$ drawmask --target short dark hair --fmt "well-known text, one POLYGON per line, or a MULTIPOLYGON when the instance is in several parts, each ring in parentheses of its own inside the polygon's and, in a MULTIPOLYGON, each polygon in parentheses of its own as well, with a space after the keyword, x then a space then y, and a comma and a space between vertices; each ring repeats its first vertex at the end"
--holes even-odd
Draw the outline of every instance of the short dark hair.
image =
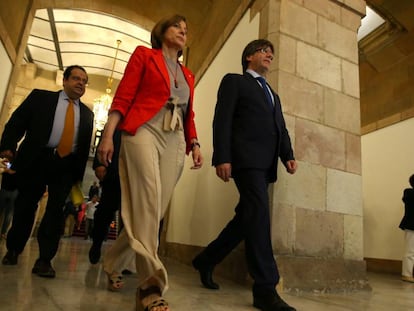
POLYGON ((264 48, 270 48, 273 54, 274 48, 273 44, 269 41, 265 39, 257 39, 247 44, 243 51, 241 60, 243 71, 244 72, 247 70, 249 62, 246 58, 257 52, 259 49, 264 48))
MULTIPOLYGON (((162 47, 162 43, 164 39, 164 35, 167 29, 171 26, 182 21, 186 23, 186 19, 185 17, 181 15, 176 14, 171 16, 162 19, 155 25, 151 32, 151 42, 152 48, 157 49, 161 49, 162 47)), ((182 55, 182 51, 179 51, 178 56, 178 57, 182 55)))
POLYGON ((70 65, 72 66, 68 66, 65 70, 63 74, 64 79, 67 80, 70 76, 73 69, 79 69, 85 72, 86 75, 87 73, 86 71, 82 66, 78 65, 70 65))
POLYGON ((412 188, 413 187, 414 189, 414 174, 410 176, 409 181, 409 182, 412 188))

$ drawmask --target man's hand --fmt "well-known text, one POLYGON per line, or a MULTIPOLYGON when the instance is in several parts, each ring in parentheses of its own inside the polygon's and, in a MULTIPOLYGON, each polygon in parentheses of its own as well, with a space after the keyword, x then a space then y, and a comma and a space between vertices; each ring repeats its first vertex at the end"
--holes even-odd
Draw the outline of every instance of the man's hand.
POLYGON ((98 179, 99 181, 103 181, 106 175, 107 171, 106 167, 104 166, 99 166, 95 168, 95 175, 98 179))
POLYGON ((288 173, 293 174, 296 172, 297 168, 297 162, 294 160, 288 160, 286 163, 286 169, 288 173))
POLYGON ((216 166, 216 175, 220 178, 225 182, 228 182, 230 179, 231 175, 231 171, 232 167, 231 168, 231 163, 224 163, 216 166))

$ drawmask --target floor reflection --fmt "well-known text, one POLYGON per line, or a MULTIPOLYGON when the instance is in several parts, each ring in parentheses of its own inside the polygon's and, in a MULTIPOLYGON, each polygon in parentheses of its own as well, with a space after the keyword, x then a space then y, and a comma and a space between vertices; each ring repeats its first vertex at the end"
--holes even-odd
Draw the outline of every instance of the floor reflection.
MULTIPOLYGON (((126 285, 121 292, 111 292, 106 289, 106 277, 101 264, 90 265, 88 261, 88 252, 91 242, 80 238, 75 237, 67 239, 62 239, 58 254, 53 262, 58 276, 54 279, 44 279, 31 274, 31 269, 38 254, 37 244, 36 240, 30 240, 19 258, 18 266, 6 266, 0 265, 0 311, 46 311, 65 310, 96 311, 135 310, 135 286, 136 280, 134 275, 125 276, 126 285)), ((359 311, 380 311, 384 310, 401 311, 414 310, 414 284, 401 281, 397 275, 369 274, 369 281, 373 291, 361 291, 343 294, 289 293, 282 293, 283 298, 300 311, 319 311, 323 310, 336 311, 354 310, 359 311)), ((222 288, 218 291, 207 290, 200 285, 196 271, 190 267, 166 259, 166 265, 169 272, 170 282, 170 289, 166 296, 172 310, 187 311, 191 310, 212 311, 235 310, 257 310, 251 306, 252 301, 250 289, 224 279, 216 278, 222 288)), ((1 240, 0 249, 0 257, 6 254, 5 242, 1 240)), ((105 242, 104 249, 110 246, 111 242, 105 242)))

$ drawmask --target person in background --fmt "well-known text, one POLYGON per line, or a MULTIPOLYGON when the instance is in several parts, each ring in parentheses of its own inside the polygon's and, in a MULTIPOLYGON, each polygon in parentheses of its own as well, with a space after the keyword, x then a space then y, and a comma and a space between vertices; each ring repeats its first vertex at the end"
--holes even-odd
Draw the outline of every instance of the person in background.
POLYGON ((294 174, 298 166, 294 158, 291 142, 285 123, 279 97, 264 80, 270 68, 274 55, 274 45, 268 40, 260 39, 250 42, 243 51, 241 59, 243 74, 226 74, 222 80, 218 92, 213 123, 213 156, 212 163, 216 169, 216 175, 225 182, 233 178, 239 193, 239 201, 235 209, 235 215, 214 241, 209 244, 203 251, 194 258, 193 265, 199 272, 202 284, 209 289, 218 289, 219 285, 212 280, 213 269, 244 239, 248 270, 254 281, 253 290, 253 306, 264 311, 295 311, 277 294, 276 287, 279 281, 279 274, 273 253, 271 239, 268 185, 277 181, 278 158, 280 158, 288 173, 294 174))
POLYGON ((15 201, 13 221, 7 236, 7 252, 2 261, 2 265, 16 265, 18 261, 18 256, 22 252, 31 233, 39 201, 48 186, 48 199, 45 212, 37 233, 37 238, 39 246, 39 256, 32 269, 32 273, 42 277, 54 278, 56 273, 52 266, 51 262, 57 252, 62 231, 63 207, 72 185, 82 180, 89 154, 94 118, 93 112, 79 99, 84 95, 88 77, 84 68, 77 65, 67 67, 63 74, 63 90, 55 92, 37 89, 33 90, 17 109, 13 113, 5 126, 0 143, 0 156, 12 159, 12 169, 16 171, 16 178, 18 194, 15 201), (18 142, 22 139, 21 143, 16 154, 18 142))
POLYGON ((37 237, 37 233, 44 215, 45 213, 46 208, 48 199, 48 189, 47 185, 45 191, 42 196, 38 203, 38 208, 37 208, 35 217, 34 226, 30 235, 32 237, 37 237))
POLYGON ((402 262, 402 275, 401 279, 404 281, 414 283, 413 271, 414 263, 414 175, 410 175, 409 182, 411 188, 406 188, 403 193, 402 201, 404 202, 404 215, 400 223, 399 228, 405 231, 405 253, 402 262))
POLYGON ((2 221, 0 228, 1 235, 1 239, 6 239, 8 230, 13 216, 14 202, 17 195, 16 180, 15 171, 10 169, 11 165, 10 160, 6 158, 0 160, 1 167, 2 173, 1 179, 0 200, 0 218, 2 221))
POLYGON ((86 206, 87 202, 85 201, 83 201, 77 208, 77 230, 80 231, 81 229, 82 222, 84 222, 85 218, 86 206))
POLYGON ((91 185, 89 190, 88 195, 89 200, 91 200, 94 195, 95 197, 95 195, 99 197, 100 195, 100 187, 96 181, 94 181, 92 185, 91 185))
POLYGON ((193 169, 199 169, 203 163, 195 127, 193 107, 194 75, 178 61, 186 44, 187 36, 187 26, 185 18, 179 15, 174 15, 157 22, 151 33, 152 49, 139 45, 133 53, 126 67, 124 75, 115 94, 98 151, 99 161, 107 167, 112 160, 114 151, 113 136, 116 128, 122 131, 119 161, 119 171, 121 186, 121 213, 124 225, 124 229, 113 245, 106 253, 104 259, 104 270, 108 275, 108 287, 115 291, 123 287, 119 271, 125 267, 124 257, 132 248, 136 254, 137 276, 137 310, 160 311, 170 310, 163 296, 168 288, 168 279, 167 272, 157 253, 158 247, 158 237, 160 222, 164 215, 176 184, 181 176, 184 165, 185 154, 192 153, 193 169))
POLYGON ((67 238, 71 237, 73 235, 73 231, 75 226, 77 214, 77 209, 71 200, 70 199, 65 203, 64 214, 64 237, 67 238))
POLYGON ((94 215, 99 204, 98 197, 99 196, 95 195, 91 198, 91 200, 87 202, 86 206, 85 215, 85 234, 84 238, 85 240, 92 236, 92 233, 94 225, 94 215))

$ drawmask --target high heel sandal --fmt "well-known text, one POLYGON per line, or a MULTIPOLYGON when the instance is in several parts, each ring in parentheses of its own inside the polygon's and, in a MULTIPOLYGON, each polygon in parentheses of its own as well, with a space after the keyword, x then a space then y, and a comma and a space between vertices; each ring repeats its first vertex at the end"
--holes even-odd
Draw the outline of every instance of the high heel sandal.
POLYGON ((139 311, 152 311, 154 308, 159 307, 163 307, 164 311, 169 311, 168 304, 166 300, 161 296, 161 290, 156 286, 151 286, 146 289, 137 289, 137 303, 136 301, 137 306, 136 310, 139 311), (152 295, 157 296, 159 296, 154 298, 151 302, 144 307, 143 302, 143 300, 152 295))
POLYGON ((124 285, 123 279, 121 274, 114 272, 113 271, 110 275, 109 273, 107 274, 108 280, 108 284, 107 286, 108 290, 113 291, 118 291, 122 289, 124 285))

